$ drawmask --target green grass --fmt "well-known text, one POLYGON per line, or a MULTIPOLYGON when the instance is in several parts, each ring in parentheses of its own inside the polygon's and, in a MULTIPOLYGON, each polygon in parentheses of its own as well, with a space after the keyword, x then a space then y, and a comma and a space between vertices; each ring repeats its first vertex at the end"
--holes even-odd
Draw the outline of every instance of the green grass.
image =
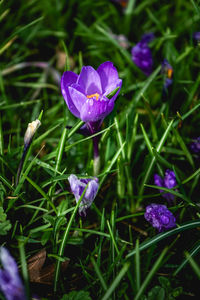
POLYGON ((0 230, 1 244, 8 248, 16 260, 28 294, 36 294, 42 299, 148 299, 198 299, 200 294, 196 286, 200 277, 199 262, 200 249, 199 242, 200 213, 199 200, 199 157, 191 152, 190 141, 200 135, 199 90, 200 48, 193 43, 192 34, 199 30, 200 12, 199 1, 138 1, 130 0, 126 8, 110 0, 67 0, 54 0, 8 1, 0 1, 0 24, 1 28, 0 43, 0 230), (68 70, 79 73, 83 65, 91 65, 96 69, 104 61, 112 61, 124 82, 112 113, 105 118, 100 133, 85 138, 77 131, 84 124, 70 113, 61 94, 59 81, 63 71, 68 70), (100 184, 99 191, 85 219, 81 218, 67 179, 70 174, 93 177, 93 137, 100 135, 100 145, 101 168, 98 176, 100 184), (150 44, 154 62, 154 72, 147 78, 131 61, 131 49, 145 32, 154 32, 156 38, 150 44), (159 234, 144 218, 145 207, 152 203, 166 204, 176 217, 178 227, 159 234), (175 202, 170 206, 154 184, 153 176, 156 172, 163 176, 167 167, 175 172, 178 186, 170 191, 175 197, 175 202), (40 116, 42 124, 36 133, 26 157, 18 184, 15 184, 24 144, 24 135, 28 124, 40 116), (29 259, 45 247, 47 255, 44 265, 36 267, 48 277, 47 285, 38 277, 35 283, 28 271, 29 259), (173 85, 166 99, 162 98, 163 78, 160 69, 164 58, 168 59, 174 70, 173 85), (130 45, 125 50, 111 34, 125 34, 130 45), (50 268, 49 277, 46 265, 50 268))

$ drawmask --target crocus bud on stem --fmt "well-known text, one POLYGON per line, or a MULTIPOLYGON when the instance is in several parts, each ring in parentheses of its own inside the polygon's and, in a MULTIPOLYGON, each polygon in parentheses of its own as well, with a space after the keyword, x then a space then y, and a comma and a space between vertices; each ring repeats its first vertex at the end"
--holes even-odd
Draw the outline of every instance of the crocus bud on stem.
POLYGON ((27 148, 30 146, 32 139, 35 133, 39 127, 40 127, 41 123, 37 118, 36 120, 28 124, 27 130, 26 130, 24 138, 24 147, 27 148))
POLYGON ((27 152, 30 146, 34 135, 37 130, 40 126, 41 124, 40 120, 36 119, 36 120, 28 124, 27 130, 26 130, 24 138, 24 147, 22 157, 20 161, 20 162, 17 173, 16 181, 16 185, 18 185, 19 179, 24 162, 27 152))

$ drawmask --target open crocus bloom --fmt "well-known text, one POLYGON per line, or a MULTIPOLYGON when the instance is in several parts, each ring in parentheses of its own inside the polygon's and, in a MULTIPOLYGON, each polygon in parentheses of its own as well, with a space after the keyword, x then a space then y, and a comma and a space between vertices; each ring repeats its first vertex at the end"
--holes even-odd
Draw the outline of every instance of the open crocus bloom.
POLYGON ((122 81, 118 76, 118 73, 112 62, 107 61, 100 65, 97 70, 90 66, 84 66, 81 71, 80 76, 71 71, 67 71, 63 73, 61 80, 61 90, 64 98, 68 107, 72 114, 79 118, 83 121, 93 123, 98 121, 102 122, 105 117, 112 111, 114 107, 114 103, 117 96, 121 87, 122 81), (117 88, 118 86, 119 89, 114 96, 110 99, 107 98, 107 95, 117 88))

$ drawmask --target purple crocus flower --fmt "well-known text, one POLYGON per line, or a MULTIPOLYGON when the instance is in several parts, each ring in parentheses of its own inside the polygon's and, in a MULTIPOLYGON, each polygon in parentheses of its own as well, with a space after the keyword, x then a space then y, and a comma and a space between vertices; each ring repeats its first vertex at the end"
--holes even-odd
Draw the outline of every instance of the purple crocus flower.
POLYGON ((27 299, 25 294, 25 290, 21 280, 19 276, 17 265, 15 261, 9 253, 7 249, 1 246, 0 251, 0 258, 3 269, 0 269, 0 289, 4 294, 6 299, 9 300, 23 300, 27 299))
POLYGON ((136 44, 132 49, 131 54, 132 52, 132 59, 136 66, 140 68, 143 73, 147 76, 148 76, 152 73, 153 61, 151 51, 148 45, 154 38, 154 34, 152 33, 148 33, 143 35, 141 41, 136 44))
POLYGON ((176 220, 172 213, 169 211, 165 205, 156 204, 152 203, 146 207, 146 211, 144 215, 145 219, 149 222, 150 222, 153 227, 157 229, 158 229, 159 232, 176 227, 176 220))
MULTIPOLYGON (((175 173, 172 171, 168 169, 167 169, 165 173, 165 175, 164 179, 162 178, 157 174, 154 175, 154 181, 155 185, 159 186, 160 187, 164 187, 170 189, 174 188, 177 185, 175 173)), ((175 198, 173 194, 167 193, 165 193, 163 194, 164 191, 161 188, 160 192, 162 193, 162 196, 170 202, 170 201, 174 201, 175 198)))
MULTIPOLYGON (((107 61, 100 65, 97 70, 90 66, 84 66, 78 76, 75 72, 68 71, 64 72, 61 79, 61 91, 68 107, 72 114, 86 123, 89 134, 93 134, 99 131, 104 118, 113 110, 115 101, 121 88, 122 80, 118 78, 118 73, 112 62, 107 61), (111 96, 112 92, 115 94, 111 96)), ((93 137, 94 153, 94 175, 98 174, 100 167, 100 161, 98 144, 99 140, 99 136, 93 137)), ((87 134, 87 129, 83 132, 87 134)))
POLYGON ((170 85, 172 84, 173 80, 173 69, 172 67, 167 60, 168 59, 164 59, 163 63, 162 64, 161 73, 163 73, 165 77, 164 82, 164 91, 166 92, 170 85))
POLYGON ((193 139, 193 141, 190 145, 190 149, 191 149, 193 153, 200 154, 200 137, 195 138, 197 139, 193 139))
POLYGON ((79 208, 79 212, 80 216, 86 216, 86 212, 87 210, 91 205, 95 198, 99 187, 98 178, 94 177, 93 179, 89 178, 85 179, 78 179, 76 175, 72 174, 71 174, 68 179, 72 193, 74 194, 76 201, 77 202, 78 202, 86 186, 87 186, 87 188, 85 193, 80 204, 79 208))
POLYGON ((107 61, 100 65, 97 70, 90 66, 84 66, 81 71, 80 75, 77 75, 76 73, 69 71, 64 72, 61 79, 61 90, 64 98, 69 109, 73 115, 87 123, 93 134, 101 124, 104 118, 112 111, 114 107, 114 103, 120 90, 122 84, 122 80, 118 78, 118 73, 112 62, 107 61), (111 99, 108 99, 106 96, 119 87, 119 89, 111 99))

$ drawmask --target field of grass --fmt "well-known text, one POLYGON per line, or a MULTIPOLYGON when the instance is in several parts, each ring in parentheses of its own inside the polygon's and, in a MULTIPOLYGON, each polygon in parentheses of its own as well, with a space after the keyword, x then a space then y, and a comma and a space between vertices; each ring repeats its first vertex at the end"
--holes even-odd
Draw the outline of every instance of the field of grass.
MULTIPOLYGON (((155 1, 118 0, 32 0, 26 1, 0 0, 0 219, 0 233, 1 245, 6 248, 16 261, 26 292, 26 299, 56 299, 60 300, 123 299, 145 300, 200 299, 199 283, 200 275, 200 185, 200 151, 193 151, 191 143, 200 136, 200 43, 193 38, 194 33, 200 31, 200 0, 155 1), (104 118, 101 127, 91 134, 82 134, 81 126, 85 123, 70 112, 61 92, 61 76, 66 71, 72 71, 79 75, 83 66, 91 66, 96 70, 103 62, 112 61, 122 81, 122 87, 115 101, 114 109, 104 118), (99 185, 97 194, 85 217, 79 215, 80 200, 76 202, 68 180, 71 173, 81 178, 90 178, 95 175, 98 179, 99 185), (159 231, 144 218, 146 207, 154 203, 166 206, 176 219, 176 226, 159 231), (153 60, 152 72, 147 75, 133 62, 131 51, 145 33, 154 33, 154 38, 148 44, 153 60), (174 171, 177 184, 170 189, 165 185, 162 190, 154 183, 154 174, 164 177, 166 170, 174 171), (24 137, 28 124, 38 119, 40 124, 24 155, 24 137), (173 70, 173 77, 168 73, 163 74, 162 63, 166 58, 173 70), (99 149, 100 165, 95 167, 95 140, 99 149), (164 91, 165 81, 168 75, 173 83, 164 91), (165 198, 167 191, 172 197, 171 202, 165 198), (23 155, 24 163, 20 162, 23 155)), ((0 299, 12 299, 7 296, 0 292, 0 299)))

